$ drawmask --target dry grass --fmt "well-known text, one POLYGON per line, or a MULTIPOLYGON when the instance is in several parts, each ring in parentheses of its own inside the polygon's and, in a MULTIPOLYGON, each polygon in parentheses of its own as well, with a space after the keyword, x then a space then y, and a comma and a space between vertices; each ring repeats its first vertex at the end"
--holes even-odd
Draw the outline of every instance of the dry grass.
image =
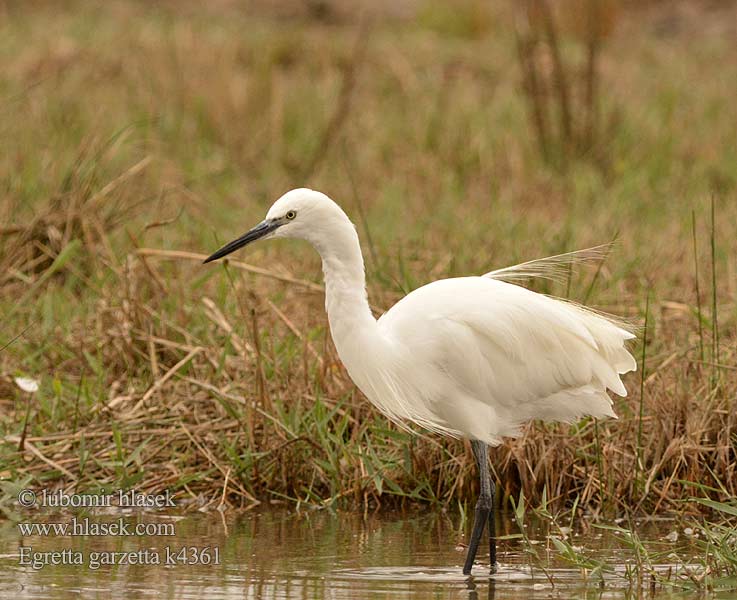
POLYGON ((737 351, 736 320, 737 123, 729 102, 737 95, 735 51, 726 41, 724 14, 698 13, 704 31, 694 31, 677 13, 621 11, 606 45, 598 49, 598 111, 619 116, 596 145, 608 168, 572 156, 566 171, 550 170, 540 156, 528 116, 510 14, 469 1, 449 21, 441 4, 426 3, 389 22, 372 22, 365 36, 349 22, 253 17, 229 6, 206 11, 120 2, 71 6, 5 4, 0 39, 0 131, 9 143, 0 157, 0 484, 7 495, 19 484, 87 490, 134 485, 142 490, 174 489, 207 506, 249 506, 259 501, 292 499, 310 504, 355 507, 402 502, 467 500, 476 484, 470 449, 461 442, 405 433, 386 423, 353 388, 329 341, 316 256, 301 244, 265 244, 222 267, 200 266, 201 257, 260 219, 269 202, 287 189, 305 184, 324 190, 341 202, 358 224, 367 259, 371 303, 379 310, 425 282, 618 239, 615 252, 600 270, 574 274, 567 287, 543 288, 643 322, 649 296, 647 345, 635 348, 646 369, 628 378, 629 398, 617 401, 618 421, 584 421, 574 427, 531 423, 523 437, 491 452, 503 493, 538 499, 545 488, 552 505, 569 506, 575 497, 589 510, 691 510, 689 481, 724 489, 713 497, 737 495, 737 351), (19 374, 41 379, 40 392, 26 395, 12 381, 19 374))

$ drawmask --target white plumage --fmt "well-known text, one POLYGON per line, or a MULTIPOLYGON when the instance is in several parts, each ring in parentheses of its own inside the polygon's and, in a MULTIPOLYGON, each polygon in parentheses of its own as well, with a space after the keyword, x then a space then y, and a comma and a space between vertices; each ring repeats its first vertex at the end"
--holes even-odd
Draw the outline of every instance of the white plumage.
MULTIPOLYGON (((264 221, 211 256, 208 261, 221 257, 259 238, 287 237, 307 239, 321 255, 326 286, 326 305, 332 337, 340 357, 354 382, 374 405, 398 423, 414 422, 436 432, 472 439, 482 475, 482 495, 474 529, 475 540, 464 572, 470 570, 483 525, 483 511, 489 514, 488 500, 493 494, 493 485, 489 481, 484 444, 499 445, 503 436, 517 436, 521 424, 533 418, 569 422, 587 414, 596 417, 615 416, 607 389, 623 397, 627 393, 619 375, 635 369, 637 364, 624 343, 635 337, 624 322, 566 301, 539 294, 504 280, 515 281, 533 276, 557 276, 571 263, 591 255, 589 250, 543 259, 477 276, 439 280, 412 291, 377 320, 372 316, 366 294, 363 257, 355 227, 336 203, 320 192, 297 188, 275 201, 264 221)), ((492 542, 492 567, 496 549, 492 542)))
POLYGON ((483 276, 452 278, 433 282, 411 292, 377 320, 371 314, 365 288, 364 265, 356 229, 339 206, 321 192, 297 188, 276 201, 261 224, 211 257, 216 259, 257 238, 282 237, 302 238, 312 243, 321 255, 326 285, 326 304, 332 336, 340 357, 355 383, 372 403, 393 420, 400 423, 413 422, 435 431, 497 445, 503 436, 517 436, 520 425, 531 418, 570 422, 581 416, 615 416, 607 389, 623 397, 627 395, 619 375, 635 369, 636 363, 624 344, 634 336, 623 322, 573 303, 540 294, 511 283, 532 277, 558 277, 571 262, 600 257, 596 249, 561 255, 493 271, 483 276))
POLYGON ((624 341, 635 336, 601 316, 571 304, 487 276, 454 278, 433 282, 414 291, 401 300, 377 321, 379 334, 390 340, 388 354, 391 358, 388 376, 402 392, 378 396, 372 393, 369 398, 393 418, 408 418, 430 428, 496 445, 503 436, 515 436, 523 421, 540 419, 570 422, 583 415, 615 416, 606 388, 624 397, 627 393, 619 375, 635 368, 637 364, 624 347, 624 341))

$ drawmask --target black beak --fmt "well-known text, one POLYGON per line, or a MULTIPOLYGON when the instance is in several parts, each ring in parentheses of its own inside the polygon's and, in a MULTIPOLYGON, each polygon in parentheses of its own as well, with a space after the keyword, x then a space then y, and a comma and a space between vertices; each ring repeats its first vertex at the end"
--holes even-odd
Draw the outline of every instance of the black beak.
POLYGON ((203 261, 203 264, 223 257, 245 246, 250 243, 259 239, 270 233, 279 227, 282 223, 277 220, 265 220, 240 237, 232 241, 221 248, 203 261))

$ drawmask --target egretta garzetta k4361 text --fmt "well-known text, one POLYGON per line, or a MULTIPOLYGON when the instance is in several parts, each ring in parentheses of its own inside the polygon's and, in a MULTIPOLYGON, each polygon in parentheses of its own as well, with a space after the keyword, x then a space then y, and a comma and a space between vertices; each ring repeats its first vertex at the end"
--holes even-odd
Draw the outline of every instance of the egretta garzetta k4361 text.
POLYGON ((488 466, 488 447, 500 444, 504 436, 516 436, 522 423, 534 419, 571 422, 584 415, 596 417, 615 416, 607 389, 623 397, 627 393, 619 375, 636 369, 636 362, 624 344, 634 336, 624 323, 567 301, 539 294, 507 281, 542 274, 578 257, 577 253, 533 261, 480 276, 451 278, 432 282, 411 292, 377 320, 372 315, 367 298, 363 258, 356 229, 343 210, 325 194, 307 189, 294 189, 275 201, 262 222, 209 257, 205 262, 216 260, 260 238, 298 238, 310 242, 321 256, 325 282, 325 302, 334 345, 351 378, 372 403, 394 421, 415 423, 434 432, 470 439, 480 475, 480 492, 463 572, 469 575, 487 522, 489 529, 491 571, 496 569, 496 545, 494 523, 494 486, 488 466))

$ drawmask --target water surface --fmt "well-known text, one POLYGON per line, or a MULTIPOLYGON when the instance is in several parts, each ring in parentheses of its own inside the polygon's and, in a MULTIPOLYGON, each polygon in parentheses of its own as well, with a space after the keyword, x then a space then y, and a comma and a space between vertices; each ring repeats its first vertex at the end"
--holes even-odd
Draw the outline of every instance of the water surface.
MULTIPOLYGON (((460 515, 438 512, 362 515, 318 511, 256 510, 238 515, 221 513, 176 515, 152 512, 129 514, 123 518, 130 528, 142 523, 165 524, 163 535, 23 535, 16 523, 0 522, 0 597, 27 598, 111 598, 159 598, 196 599, 241 598, 360 599, 389 598, 497 599, 526 598, 637 598, 639 588, 631 588, 623 574, 632 560, 616 535, 591 527, 573 533, 572 542, 615 567, 617 573, 608 575, 604 583, 565 562, 552 550, 546 529, 532 525, 529 532, 533 547, 542 560, 531 558, 520 539, 500 542, 500 571, 491 579, 488 574, 488 553, 483 549, 471 579, 462 575, 464 528, 460 515), (83 565, 48 564, 54 559, 42 553, 65 550, 83 559, 83 565), (19 547, 30 547, 41 557, 35 567, 22 563, 19 547), (136 553, 138 565, 129 555, 126 564, 106 565, 99 562, 113 561, 124 553, 136 553), (152 564, 154 554, 159 557, 159 564, 152 564), (175 564, 163 564, 167 558, 175 564)), ((639 526, 651 549, 662 554, 662 569, 674 568, 668 552, 682 547, 683 535, 675 543, 665 536, 679 529, 669 520, 639 526)), ((28 522, 69 522, 71 514, 44 515, 31 511, 23 517, 28 522)), ((93 513, 88 524, 116 522, 121 516, 119 512, 93 513)), ((498 524, 500 535, 519 532, 512 518, 503 517, 498 524)), ((677 597, 671 592, 663 589, 656 597, 677 597)))

